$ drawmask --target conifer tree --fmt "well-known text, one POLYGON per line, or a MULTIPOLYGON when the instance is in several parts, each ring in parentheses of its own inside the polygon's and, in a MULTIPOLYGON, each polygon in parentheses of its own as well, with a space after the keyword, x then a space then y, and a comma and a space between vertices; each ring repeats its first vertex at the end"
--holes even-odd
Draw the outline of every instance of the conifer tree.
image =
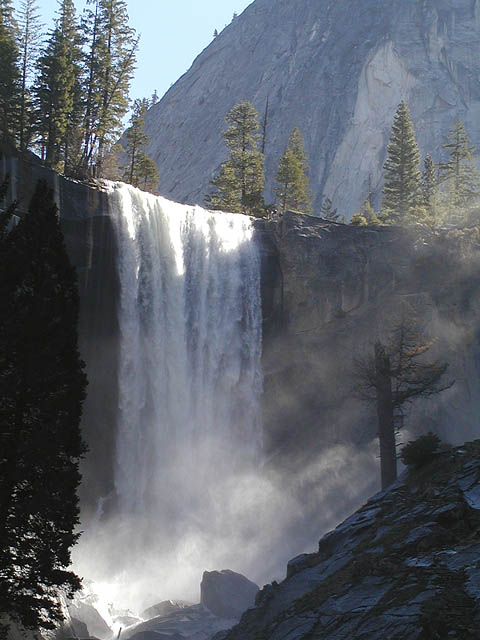
POLYGON ((40 46, 41 32, 41 26, 38 7, 36 0, 21 0, 18 17, 20 62, 21 78, 20 113, 19 118, 19 147, 21 151, 25 150, 29 144, 33 133, 33 101, 30 86, 40 46))
POLYGON ((68 596, 80 587, 80 580, 70 570, 70 549, 77 539, 78 509, 79 461, 85 450, 80 434, 81 405, 85 395, 86 381, 77 346, 78 297, 75 274, 67 256, 52 193, 45 183, 39 183, 31 202, 28 214, 7 234, 3 233, 0 239, 0 289, 2 300, 0 309, 0 613, 30 629, 51 629, 63 617, 57 593, 62 589, 68 596))
POLYGON ((135 65, 135 58, 138 45, 138 40, 133 29, 128 26, 128 15, 125 0, 89 0, 88 4, 92 6, 85 14, 84 31, 88 44, 87 65, 86 108, 84 124, 84 139, 82 161, 84 172, 96 162, 98 175, 101 175, 103 157, 109 145, 120 132, 122 127, 122 120, 128 109, 128 97, 130 83, 135 65))
POLYGON ((420 154, 416 141, 414 129, 407 104, 402 100, 395 114, 390 141, 387 151, 387 158, 384 166, 385 174, 385 182, 382 201, 383 219, 390 222, 402 222, 412 208, 418 205, 421 200, 421 175, 419 167, 420 154))
POLYGON ((227 146, 230 150, 230 154, 226 162, 222 166, 218 175, 212 182, 216 192, 206 197, 206 204, 212 208, 260 216, 264 216, 263 188, 264 184, 263 165, 263 155, 257 150, 258 136, 258 114, 253 105, 247 101, 236 105, 226 114, 225 121, 229 126, 222 134, 227 146))
POLYGON ((471 146, 470 140, 463 124, 458 120, 449 133, 446 143, 441 147, 449 152, 449 157, 447 161, 440 164, 440 181, 445 185, 444 194, 445 205, 448 211, 450 221, 461 222, 470 207, 475 204, 479 194, 479 173, 477 169, 474 154, 475 147, 471 146))
POLYGON ((20 96, 20 73, 18 67, 19 54, 16 39, 18 32, 17 26, 13 14, 13 8, 11 0, 0 0, 0 135, 3 139, 15 142, 18 127, 20 96))
POLYGON ((303 137, 299 129, 295 128, 291 133, 286 150, 279 162, 276 179, 278 186, 275 191, 276 195, 279 200, 280 211, 284 213, 288 208, 306 213, 311 213, 311 193, 309 189, 308 172, 309 171, 304 146, 303 137))
POLYGON ((219 173, 212 182, 215 188, 214 193, 207 195, 205 201, 206 206, 214 210, 221 210, 229 212, 235 212, 240 209, 241 195, 241 187, 234 167, 228 160, 221 165, 219 173))
POLYGON ((340 217, 338 213, 336 208, 334 208, 332 201, 329 197, 325 197, 322 203, 320 211, 320 216, 328 220, 333 221, 338 221, 339 217, 340 217))
POLYGON ((139 155, 136 175, 137 181, 137 186, 142 189, 153 193, 156 192, 159 181, 159 175, 156 163, 142 150, 139 155))
POLYGON ((130 126, 126 133, 126 150, 128 158, 128 163, 125 169, 125 180, 136 187, 135 180, 138 158, 139 154, 148 143, 148 137, 144 132, 144 128, 145 122, 144 118, 147 108, 144 100, 135 100, 130 121, 130 126))
POLYGON ((81 45, 82 41, 76 21, 73 0, 59 0, 58 19, 39 60, 39 74, 35 90, 39 120, 39 131, 42 141, 42 156, 47 166, 60 170, 66 170, 71 163, 72 151, 71 144, 75 137, 81 116, 81 60, 82 56, 81 45))
POLYGON ((424 161, 424 170, 422 174, 422 181, 423 203, 426 207, 432 207, 434 203, 434 199, 437 191, 437 179, 435 171, 435 166, 431 155, 427 154, 424 161))

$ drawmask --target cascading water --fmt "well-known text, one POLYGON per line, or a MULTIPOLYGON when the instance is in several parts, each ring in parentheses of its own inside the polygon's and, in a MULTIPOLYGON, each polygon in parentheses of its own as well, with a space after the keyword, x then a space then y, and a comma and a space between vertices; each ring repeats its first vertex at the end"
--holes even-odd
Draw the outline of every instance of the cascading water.
POLYGON ((232 567, 237 550, 227 548, 236 540, 239 529, 252 527, 251 504, 242 498, 242 489, 260 461, 261 443, 258 400, 262 388, 260 274, 259 254, 250 218, 241 215, 206 211, 200 208, 180 205, 119 183, 110 183, 109 206, 117 234, 119 279, 121 289, 118 318, 120 331, 119 394, 115 480, 116 497, 110 515, 99 524, 89 545, 101 550, 101 556, 87 571, 96 582, 106 579, 117 582, 123 599, 134 605, 139 588, 143 602, 164 597, 183 597, 190 581, 197 587, 203 569, 232 567))

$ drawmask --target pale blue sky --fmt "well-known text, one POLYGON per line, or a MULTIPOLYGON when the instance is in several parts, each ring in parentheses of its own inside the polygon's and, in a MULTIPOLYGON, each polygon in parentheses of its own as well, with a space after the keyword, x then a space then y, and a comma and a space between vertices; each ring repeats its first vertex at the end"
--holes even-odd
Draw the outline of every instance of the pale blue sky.
MULTIPOLYGON (((211 42, 215 28, 220 32, 231 20, 234 12, 241 13, 253 0, 127 0, 131 25, 141 34, 140 46, 137 58, 137 68, 131 91, 131 98, 149 97, 156 88, 160 98, 168 89, 190 66, 197 55, 211 42)), ((58 4, 57 0, 36 0, 47 28, 50 28, 58 4)), ((74 0, 79 14, 85 5, 85 0, 74 0)), ((20 0, 15 0, 17 7, 20 0)))

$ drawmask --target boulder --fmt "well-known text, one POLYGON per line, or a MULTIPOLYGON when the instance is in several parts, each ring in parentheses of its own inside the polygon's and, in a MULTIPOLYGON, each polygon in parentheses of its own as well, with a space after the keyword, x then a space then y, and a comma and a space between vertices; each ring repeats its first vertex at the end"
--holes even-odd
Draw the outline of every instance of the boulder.
POLYGON ((204 572, 201 584, 201 604, 206 607, 217 616, 225 618, 239 618, 244 611, 254 605, 256 595, 259 589, 257 585, 241 574, 228 570, 204 572))
POLYGON ((141 617, 145 620, 149 620, 153 618, 158 617, 166 616, 176 611, 192 606, 192 603, 187 602, 182 600, 167 600, 156 604, 146 609, 141 613, 141 617))

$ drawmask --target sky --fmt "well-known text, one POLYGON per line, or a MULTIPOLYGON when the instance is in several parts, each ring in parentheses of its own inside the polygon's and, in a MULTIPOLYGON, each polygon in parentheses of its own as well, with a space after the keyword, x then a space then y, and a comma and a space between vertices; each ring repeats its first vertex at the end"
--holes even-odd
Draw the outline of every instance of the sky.
MULTIPOLYGON (((131 99, 149 97, 156 89, 160 98, 168 89, 191 65, 196 56, 212 41, 214 29, 221 31, 231 20, 234 12, 240 14, 253 0, 126 0, 130 18, 130 26, 134 27, 141 36, 137 58, 137 68, 131 88, 131 99)), ((58 5, 58 0, 36 0, 43 20, 48 30, 52 25, 52 21, 58 5)), ((86 4, 85 0, 74 0, 79 14, 86 4)), ((20 0, 14 0, 14 5, 18 7, 20 0)))

